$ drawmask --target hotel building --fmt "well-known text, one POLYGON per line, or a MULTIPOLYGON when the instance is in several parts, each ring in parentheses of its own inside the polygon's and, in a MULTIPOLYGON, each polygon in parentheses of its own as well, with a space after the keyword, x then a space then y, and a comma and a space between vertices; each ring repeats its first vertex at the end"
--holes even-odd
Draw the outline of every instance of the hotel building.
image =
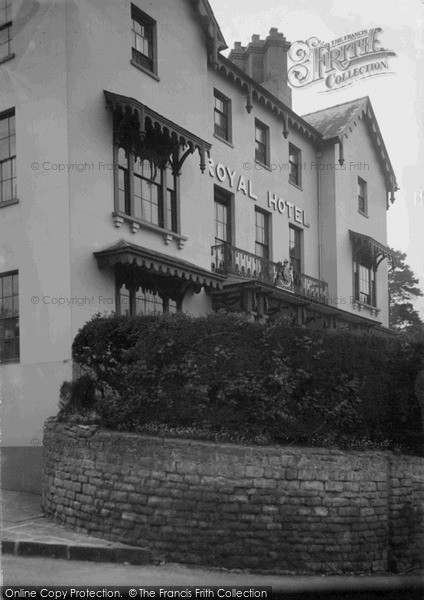
POLYGON ((39 490, 43 421, 57 411, 60 383, 72 378, 71 344, 78 330, 96 313, 186 312, 198 316, 221 309, 246 313, 251 319, 265 321, 284 316, 294 323, 316 328, 353 328, 387 332, 388 314, 386 212, 396 189, 396 179, 368 96, 302 116, 292 110, 292 93, 287 84, 287 54, 290 44, 275 27, 264 40, 255 35, 246 47, 237 42, 227 58, 221 53, 228 47, 207 0, 46 0, 0 1, 0 390, 3 415, 2 440, 3 486, 12 489, 39 490))

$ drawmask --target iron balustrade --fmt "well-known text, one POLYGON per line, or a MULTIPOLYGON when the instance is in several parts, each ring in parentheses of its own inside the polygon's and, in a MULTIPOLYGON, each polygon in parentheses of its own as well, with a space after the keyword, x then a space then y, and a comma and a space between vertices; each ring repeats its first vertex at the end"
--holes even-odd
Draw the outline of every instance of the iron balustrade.
POLYGON ((325 303, 328 296, 328 284, 325 282, 303 273, 294 273, 294 288, 295 292, 303 296, 325 303))
POLYGON ((328 290, 328 283, 302 273, 294 273, 290 267, 288 261, 277 263, 228 244, 221 243, 211 247, 212 265, 212 271, 225 275, 233 275, 266 283, 321 302, 326 302, 328 290))

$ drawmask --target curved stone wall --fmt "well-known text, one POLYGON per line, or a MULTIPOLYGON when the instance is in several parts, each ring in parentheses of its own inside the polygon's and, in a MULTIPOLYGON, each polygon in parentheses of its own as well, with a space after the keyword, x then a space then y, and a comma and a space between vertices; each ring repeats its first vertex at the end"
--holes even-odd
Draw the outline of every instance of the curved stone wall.
POLYGON ((379 452, 346 452, 318 448, 256 447, 134 435, 100 430, 93 426, 68 425, 49 419, 45 424, 44 453, 43 500, 46 513, 58 522, 100 537, 146 547, 157 560, 279 573, 348 573, 402 571, 424 564, 424 459, 379 452))

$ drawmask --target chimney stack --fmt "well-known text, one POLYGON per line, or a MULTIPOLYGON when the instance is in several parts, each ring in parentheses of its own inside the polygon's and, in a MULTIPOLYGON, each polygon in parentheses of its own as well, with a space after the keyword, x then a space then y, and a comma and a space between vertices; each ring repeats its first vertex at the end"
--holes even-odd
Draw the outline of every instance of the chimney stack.
POLYGON ((292 92, 288 85, 287 78, 287 54, 291 44, 286 40, 283 34, 279 32, 277 28, 271 28, 269 34, 265 40, 261 40, 259 35, 253 35, 250 43, 244 48, 240 42, 236 42, 230 53, 229 58, 233 63, 280 100, 290 107, 292 106, 292 92))

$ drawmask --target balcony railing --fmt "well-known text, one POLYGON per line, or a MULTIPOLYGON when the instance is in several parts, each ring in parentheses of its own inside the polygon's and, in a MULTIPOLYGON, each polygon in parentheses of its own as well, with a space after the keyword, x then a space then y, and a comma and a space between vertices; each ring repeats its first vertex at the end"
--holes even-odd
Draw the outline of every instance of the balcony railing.
POLYGON ((212 263, 211 267, 214 272, 226 275, 233 275, 266 283, 321 302, 325 302, 327 295, 327 283, 302 273, 294 273, 288 261, 276 263, 269 260, 227 244, 220 244, 211 247, 212 263))

